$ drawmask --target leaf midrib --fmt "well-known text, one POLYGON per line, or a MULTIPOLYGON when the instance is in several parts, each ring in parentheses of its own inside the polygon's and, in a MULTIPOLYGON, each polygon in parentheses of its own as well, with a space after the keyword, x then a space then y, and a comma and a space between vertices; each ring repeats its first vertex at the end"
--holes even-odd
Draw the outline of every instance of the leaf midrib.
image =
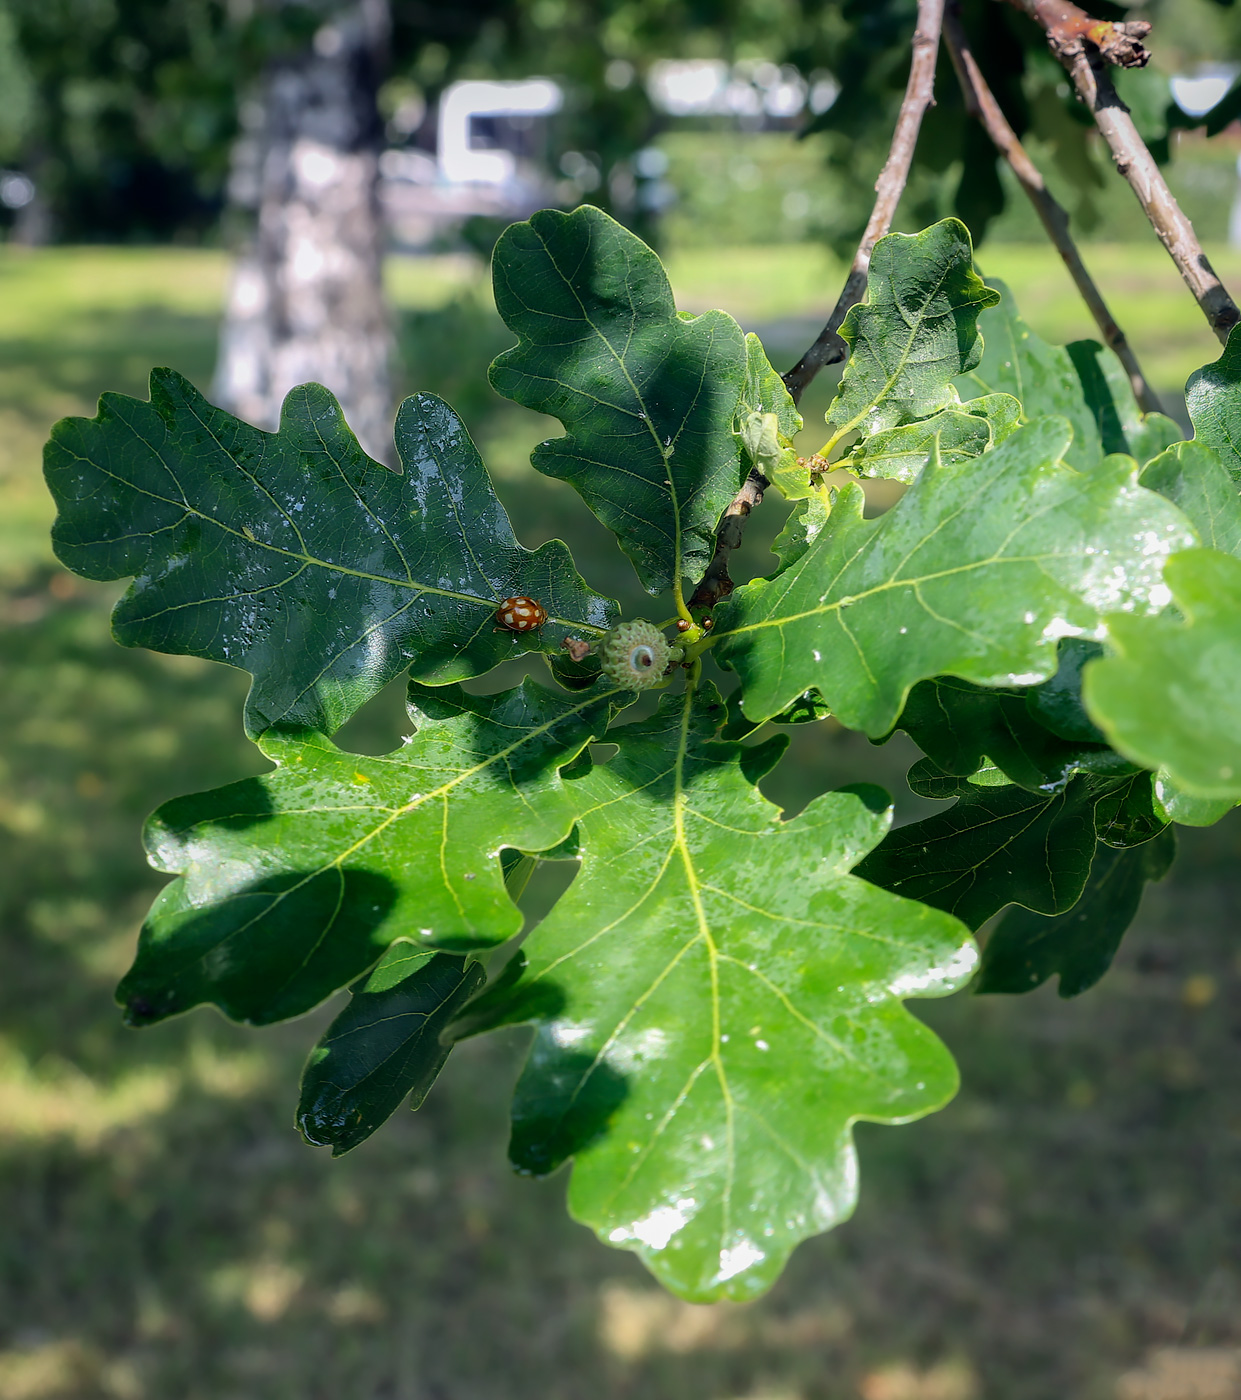
MULTIPOLYGON (((683 532, 681 515, 682 507, 670 464, 671 457, 701 392, 709 356, 703 357, 698 388, 693 400, 685 410, 668 447, 662 444, 645 400, 630 372, 623 355, 617 351, 600 327, 596 325, 572 282, 563 271, 541 231, 535 228, 535 234, 542 246, 549 263, 560 277, 566 289, 579 306, 583 320, 606 348, 627 383, 640 410, 638 416, 644 423, 662 467, 673 516, 673 539, 674 555, 671 586, 680 604, 683 566, 683 532)), ((626 349, 633 336, 639 314, 633 304, 631 280, 627 277, 625 283, 630 313, 626 349)), ((676 318, 675 306, 667 322, 679 329, 684 324, 676 318)), ((594 237, 593 229, 588 231, 588 249, 594 237)), ((628 261, 629 251, 626 247, 625 256, 628 261)), ((643 484, 652 484, 646 477, 643 484)))
MULTIPOLYGON (((283 548, 246 533, 192 505, 183 498, 168 498, 128 478, 119 475, 102 464, 74 453, 75 459, 88 462, 94 468, 131 491, 182 511, 182 519, 192 516, 250 546, 306 566, 313 566, 348 577, 413 590, 415 597, 424 595, 439 596, 493 611, 503 599, 497 596, 490 599, 446 589, 414 580, 402 550, 393 541, 393 546, 407 570, 407 579, 352 568, 302 552, 283 548)), ((549 621, 565 626, 584 629, 603 636, 608 629, 580 620, 549 615, 549 621)), ((151 619, 186 608, 198 607, 211 600, 196 599, 167 607, 149 615, 151 619)), ((112 540, 76 542, 84 549, 112 540)), ((301 533, 295 522, 290 522, 290 527, 301 540, 301 533)), ((283 580, 269 587, 282 587, 292 580, 283 580)), ((180 521, 161 528, 161 533, 176 526, 180 521)), ((231 599, 249 596, 241 593, 227 596, 231 599)), ((151 538, 147 532, 133 538, 151 538)), ((524 551, 532 558, 539 551, 524 551)), ((392 542, 392 535, 384 528, 384 532, 392 542)))

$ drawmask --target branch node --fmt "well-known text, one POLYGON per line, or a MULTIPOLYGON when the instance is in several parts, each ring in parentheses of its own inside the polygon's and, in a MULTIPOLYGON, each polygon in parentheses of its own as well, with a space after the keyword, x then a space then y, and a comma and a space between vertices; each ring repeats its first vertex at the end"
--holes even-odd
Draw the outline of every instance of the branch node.
POLYGON ((1049 46, 1057 58, 1067 65, 1074 58, 1085 53, 1088 46, 1096 50, 1105 62, 1114 66, 1132 68, 1147 66, 1150 56, 1143 42, 1153 27, 1144 20, 1116 22, 1095 19, 1070 0, 1010 0, 1014 6, 1031 16, 1046 32, 1049 46))

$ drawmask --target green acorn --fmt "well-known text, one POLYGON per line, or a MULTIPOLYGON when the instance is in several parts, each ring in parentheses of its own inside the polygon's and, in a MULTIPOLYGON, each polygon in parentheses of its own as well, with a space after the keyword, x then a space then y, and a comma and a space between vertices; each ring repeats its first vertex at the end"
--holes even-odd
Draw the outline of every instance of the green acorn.
POLYGON ((641 690, 655 687, 663 682, 665 672, 671 662, 680 660, 683 654, 682 649, 670 644, 658 627, 644 619, 624 622, 607 634, 598 648, 603 673, 618 684, 630 689, 641 690))

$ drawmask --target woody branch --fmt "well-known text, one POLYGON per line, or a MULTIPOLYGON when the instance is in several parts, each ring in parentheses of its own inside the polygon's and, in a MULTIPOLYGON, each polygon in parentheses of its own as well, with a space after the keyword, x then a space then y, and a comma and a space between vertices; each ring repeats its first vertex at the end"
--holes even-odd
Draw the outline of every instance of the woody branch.
POLYGON ((1127 179, 1151 224, 1218 338, 1224 343, 1241 314, 1211 266, 1190 223, 1178 205, 1126 107, 1117 94, 1107 66, 1143 67, 1149 56, 1142 43, 1151 26, 1143 20, 1118 24, 1094 19, 1068 0, 1009 0, 1043 27, 1052 51, 1069 72, 1079 97, 1091 112, 1121 174, 1127 179))

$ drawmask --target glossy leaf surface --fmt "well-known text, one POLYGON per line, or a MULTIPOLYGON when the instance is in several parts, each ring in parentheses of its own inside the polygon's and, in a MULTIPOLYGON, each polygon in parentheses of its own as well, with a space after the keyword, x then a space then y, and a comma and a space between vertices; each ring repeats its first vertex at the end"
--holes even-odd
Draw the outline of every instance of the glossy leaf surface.
POLYGON ((947 673, 984 685, 1029 684, 1054 672, 1059 637, 1098 634, 1101 614, 1122 608, 1143 612, 1163 603, 1162 567, 1167 554, 1194 542, 1187 521, 1168 503, 1137 485, 1131 459, 1116 456, 1081 474, 1063 463, 1070 432, 1062 420, 1050 419, 1023 429, 983 457, 953 466, 929 465, 894 507, 877 519, 863 520, 861 489, 849 485, 841 492, 827 524, 782 574, 740 588, 716 613, 717 659, 737 672, 745 690, 745 713, 757 720, 779 712, 807 689, 817 689, 840 722, 878 737, 892 728, 914 683, 947 673))
POLYGON ((1044 982, 1058 973, 1060 997, 1075 997, 1096 984, 1110 966, 1124 934, 1136 914, 1147 882, 1162 880, 1175 856, 1175 838, 1169 829, 1154 840, 1132 849, 1114 849, 1100 844, 1082 896, 1070 910, 1049 918, 1017 906, 1005 913, 986 942, 974 990, 981 993, 1025 993, 1044 982))
POLYGON ((783 744, 751 750, 711 739, 725 709, 710 687, 691 710, 683 697, 667 697, 654 718, 612 731, 621 749, 612 761, 569 785, 577 803, 584 865, 568 893, 523 945, 529 968, 492 1012, 495 1023, 533 1020, 539 1031, 516 1096, 512 1153, 519 1168, 544 1174, 574 1155, 569 1208, 605 1240, 637 1251, 665 1285, 688 1299, 751 1298, 772 1284, 794 1244, 849 1215, 858 1189, 850 1125, 856 1119, 903 1122, 941 1106, 956 1089, 955 1067, 940 1042, 902 1007, 902 997, 943 995, 961 984, 975 965, 974 947, 960 924, 934 910, 896 898, 847 873, 887 828, 888 810, 871 810, 854 792, 827 793, 788 823, 752 786, 783 744))
POLYGON ((978 319, 985 347, 979 364, 956 382, 962 398, 1003 393, 1019 400, 1025 421, 1034 421, 1049 414, 1067 418, 1072 428, 1072 440, 1064 454, 1069 465, 1086 469, 1096 464, 1104 452, 1096 418, 1086 400, 1079 376, 1066 346, 1053 346, 1033 333, 1020 315, 1009 288, 999 279, 989 279, 988 285, 998 293, 998 300, 978 319))
POLYGON ((858 447, 840 464, 859 476, 887 478, 909 483, 915 480, 937 449, 940 463, 955 465, 979 455, 1002 442, 1018 427, 1022 409, 1017 400, 1005 394, 983 396, 957 408, 944 409, 928 418, 875 434, 862 440, 858 447))
POLYGON ((47 478, 60 510, 54 533, 57 553, 66 566, 93 579, 135 578, 113 613, 114 634, 123 644, 204 657, 248 670, 254 678, 245 718, 252 736, 274 725, 331 732, 408 665, 420 679, 437 683, 476 676, 516 653, 544 648, 556 652, 567 635, 595 635, 614 618, 614 605, 584 586, 564 545, 555 540, 532 552, 519 545, 475 448, 453 410, 430 394, 405 400, 395 423, 403 474, 393 473, 363 454, 331 394, 317 385, 301 386, 286 397, 279 432, 267 434, 212 406, 179 374, 158 369, 151 374, 151 402, 105 393, 96 419, 64 419, 54 430, 44 458, 47 478), (521 635, 495 630, 496 604, 514 594, 535 597, 551 616, 542 631, 521 635))
POLYGON ((419 729, 403 748, 378 759, 348 754, 320 735, 268 735, 261 748, 279 766, 273 773, 165 804, 148 823, 148 857, 158 869, 180 875, 157 899, 143 930, 135 963, 117 991, 132 1024, 145 1024, 209 1001, 233 1019, 267 1024, 308 1010, 371 966, 398 937, 421 948, 464 949, 496 945, 519 931, 523 919, 506 890, 498 852, 505 846, 537 851, 560 843, 573 827, 574 811, 558 771, 605 731, 617 691, 569 699, 526 682, 514 690, 484 697, 411 686, 411 710, 419 729))
POLYGON ((335 1019, 312 1052, 303 1073, 296 1121, 305 1140, 315 1146, 331 1146, 335 1158, 364 1142, 408 1097, 412 1109, 419 1107, 447 1059, 450 1049, 439 1036, 466 1000, 480 989, 486 979, 482 964, 452 954, 427 952, 401 940, 390 947, 375 968, 352 988, 350 1003, 335 1019))
POLYGON ((660 260, 641 240, 599 210, 584 205, 568 215, 547 209, 507 229, 495 247, 493 272, 496 306, 520 344, 496 358, 490 380, 498 392, 529 408, 558 417, 569 435, 543 443, 531 457, 537 470, 572 483, 595 514, 615 533, 647 590, 657 594, 685 576, 700 576, 710 558, 716 522, 742 480, 739 444, 733 432, 734 416, 747 376, 747 350, 740 326, 722 311, 681 318, 660 260))
POLYGON ((1150 462, 1140 474, 1141 484, 1174 502, 1193 524, 1203 546, 1241 557, 1241 496, 1238 491, 1238 483, 1230 474, 1220 453, 1202 442, 1192 441, 1179 443, 1150 462))
POLYGON ((959 402, 952 380, 977 365, 983 346, 977 330, 978 313, 998 302, 1000 294, 985 286, 974 270, 972 244, 964 224, 948 218, 915 235, 891 234, 876 242, 870 264, 866 300, 850 309, 839 332, 852 351, 827 417, 832 445, 854 429, 870 435, 932 414, 959 402))
POLYGON ((1120 615, 1108 618, 1111 655, 1090 665, 1085 672, 1084 695, 1088 710, 1116 749, 1149 768, 1165 768, 1173 781, 1191 795, 1214 799, 1241 799, 1241 559, 1204 548, 1180 554, 1168 563, 1167 578, 1183 621, 1166 614, 1148 618, 1120 615))
POLYGON ((1217 450, 1230 476, 1241 486, 1241 335, 1235 327, 1219 359, 1193 373, 1185 386, 1186 405, 1195 430, 1195 441, 1217 450))

